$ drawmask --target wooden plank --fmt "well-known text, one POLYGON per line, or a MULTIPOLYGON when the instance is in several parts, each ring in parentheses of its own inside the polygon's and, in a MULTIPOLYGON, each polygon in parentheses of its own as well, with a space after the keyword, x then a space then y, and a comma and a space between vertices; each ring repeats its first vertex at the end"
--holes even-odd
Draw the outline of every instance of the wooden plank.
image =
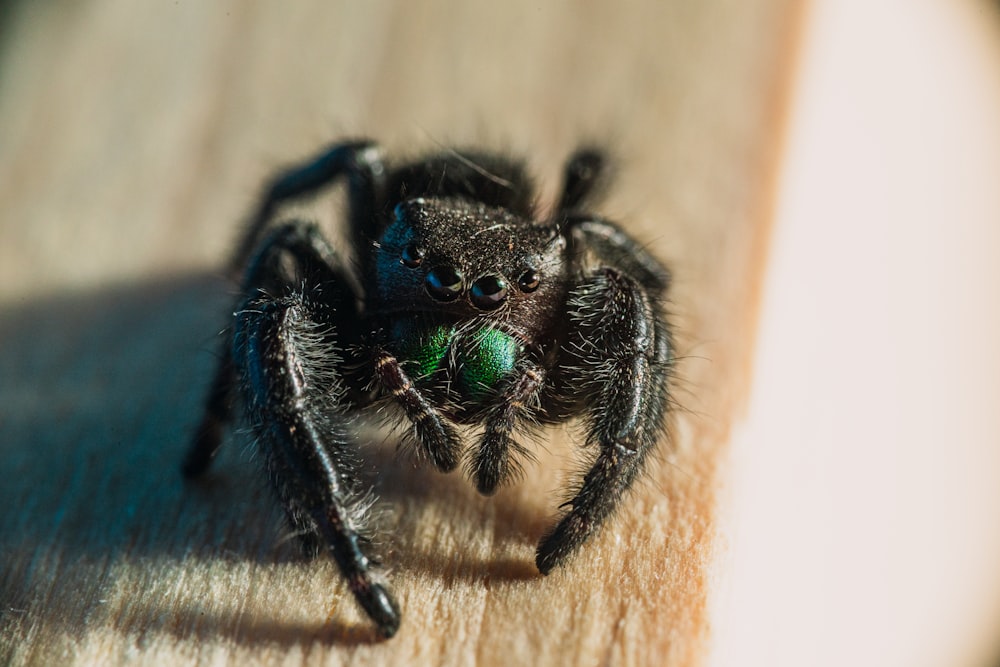
MULTIPOLYGON (((556 664, 701 664, 708 636, 706 605, 718 469, 733 418, 744 403, 785 84, 799 15, 794 2, 703 2, 493 4, 325 3, 160 3, 18 4, 9 9, 0 82, 0 230, 0 396, 4 478, 0 499, 8 510, 0 521, 0 657, 15 664, 91 663, 556 664), (675 434, 619 516, 567 567, 543 579, 533 567, 534 544, 556 514, 561 489, 580 466, 575 430, 557 429, 541 443, 524 483, 485 500, 459 475, 443 476, 396 459, 391 440, 365 454, 385 504, 387 564, 405 615, 399 635, 378 643, 328 560, 300 559, 258 471, 245 432, 233 434, 208 484, 186 487, 176 472, 211 373, 216 336, 231 309, 231 288, 215 277, 260 181, 275 168, 344 135, 372 135, 396 153, 410 154, 442 144, 479 145, 526 155, 550 198, 563 160, 580 141, 605 143, 620 160, 621 172, 602 212, 625 225, 676 271, 672 302, 682 353, 675 434)), ((338 202, 323 199, 309 210, 335 228, 338 202)))

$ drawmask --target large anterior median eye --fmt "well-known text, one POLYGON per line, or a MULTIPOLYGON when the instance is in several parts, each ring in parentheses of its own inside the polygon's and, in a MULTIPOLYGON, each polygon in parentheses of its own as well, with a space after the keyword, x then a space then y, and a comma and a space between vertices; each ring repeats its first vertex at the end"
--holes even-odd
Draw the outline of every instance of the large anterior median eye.
POLYGON ((428 293, 435 299, 442 302, 453 301, 461 294, 463 287, 463 277, 461 273, 452 267, 446 266, 440 266, 430 270, 425 279, 425 287, 428 293))
POLYGON ((506 299, 508 294, 507 285, 502 277, 494 275, 489 275, 477 279, 473 284, 470 291, 471 300, 476 307, 482 310, 490 310, 498 308, 506 299))

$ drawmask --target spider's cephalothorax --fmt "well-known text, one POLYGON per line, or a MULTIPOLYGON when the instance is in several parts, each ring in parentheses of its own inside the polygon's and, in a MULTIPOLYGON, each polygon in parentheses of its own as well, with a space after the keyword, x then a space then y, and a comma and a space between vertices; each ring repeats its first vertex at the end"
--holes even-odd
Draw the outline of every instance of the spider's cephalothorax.
POLYGON ((445 473, 463 462, 481 494, 490 494, 517 475, 517 456, 527 453, 512 435, 521 427, 582 417, 594 456, 566 505, 569 509, 537 545, 536 565, 543 574, 567 559, 615 509, 664 431, 673 345, 660 302, 670 280, 666 269, 616 225, 584 210, 606 177, 605 159, 598 151, 580 150, 568 161, 561 198, 545 222, 534 219, 534 190, 520 163, 496 155, 450 152, 390 168, 372 142, 338 143, 311 160, 278 175, 266 191, 235 256, 234 270, 241 272, 244 295, 209 394, 206 412, 183 468, 189 478, 203 473, 216 453, 235 398, 241 397, 273 484, 289 518, 310 550, 324 549, 334 557, 357 600, 387 638, 398 629, 399 612, 392 595, 374 577, 365 520, 369 492, 358 476, 354 416, 376 405, 392 404, 412 427, 410 439, 417 454, 445 473), (348 262, 330 246, 314 224, 298 221, 270 225, 279 204, 314 192, 343 178, 349 189, 349 233, 355 262, 348 262), (479 439, 466 448, 454 424, 483 424, 479 439))

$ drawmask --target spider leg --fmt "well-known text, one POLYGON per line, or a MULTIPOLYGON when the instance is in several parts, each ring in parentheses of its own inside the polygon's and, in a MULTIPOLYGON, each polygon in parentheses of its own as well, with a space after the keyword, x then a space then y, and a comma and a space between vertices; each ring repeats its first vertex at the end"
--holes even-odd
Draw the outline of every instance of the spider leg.
MULTIPOLYGON (((274 229, 248 264, 241 288, 244 293, 260 290, 281 292, 292 278, 285 275, 280 263, 282 251, 287 251, 298 257, 305 266, 322 267, 320 276, 325 282, 348 285, 346 275, 335 253, 314 224, 297 221, 282 225, 274 229)), ((186 478, 193 479, 206 471, 221 447, 224 429, 233 417, 233 405, 237 380, 236 368, 233 363, 231 346, 228 341, 222 345, 216 370, 206 401, 204 414, 182 465, 182 472, 186 478)), ((354 309, 354 296, 348 292, 334 290, 326 295, 327 306, 336 310, 354 309)))
POLYGON ((446 421, 437 408, 423 396, 413 383, 395 355, 384 349, 377 349, 374 358, 374 375, 379 386, 401 407, 413 426, 417 445, 420 449, 421 454, 429 458, 437 469, 443 472, 450 472, 458 466, 462 446, 462 442, 452 426, 446 421))
POLYGON ((198 477, 206 471, 221 447, 224 428, 231 421, 233 414, 232 406, 236 379, 235 370, 232 362, 230 346, 226 343, 223 347, 205 405, 205 411, 182 465, 182 472, 185 478, 192 479, 198 477))
POLYGON ((571 155, 564 168, 564 180, 557 210, 566 211, 579 209, 600 196, 609 179, 609 165, 607 157, 602 151, 592 148, 581 148, 571 155))
MULTIPOLYGON (((355 248, 362 248, 364 243, 374 237, 378 211, 385 193, 386 172, 378 145, 366 140, 335 145, 304 162, 278 174, 268 186, 248 224, 231 263, 232 273, 244 271, 243 288, 245 292, 250 285, 262 289, 266 274, 279 275, 274 267, 264 267, 259 264, 265 261, 274 262, 277 255, 268 251, 275 239, 260 241, 278 206, 285 201, 310 194, 331 183, 339 176, 346 174, 350 177, 350 200, 354 222, 352 226, 355 248), (259 248, 257 256, 252 255, 259 248)), ((224 345, 206 404, 206 412, 196 431, 195 441, 183 463, 183 474, 189 478, 197 477, 207 469, 221 446, 223 428, 232 418, 232 403, 236 379, 229 346, 224 345)), ((324 240, 316 241, 319 235, 313 229, 313 252, 322 255, 328 265, 332 260, 332 251, 324 240)))
POLYGON ((316 307, 303 296, 293 294, 280 298, 265 296, 248 301, 238 314, 234 342, 234 358, 244 380, 248 412, 275 489, 293 523, 316 535, 332 554, 357 601, 385 637, 394 635, 399 626, 399 610, 389 591, 372 577, 372 559, 365 553, 363 532, 368 504, 356 481, 357 465, 345 425, 351 420, 343 398, 345 391, 332 367, 340 360, 331 359, 330 332, 324 330, 316 307))
POLYGON ((568 346, 578 358, 574 363, 588 402, 588 443, 597 446, 598 453, 573 497, 565 505, 571 508, 541 540, 536 551, 536 565, 544 575, 566 560, 616 509, 625 493, 644 468, 645 461, 663 433, 672 350, 669 332, 656 299, 650 296, 640 283, 616 269, 604 268, 598 270, 573 293, 572 299, 575 336, 568 346))
POLYGON ((578 255, 589 252, 597 256, 603 265, 616 267, 637 280, 648 290, 658 293, 667 290, 671 281, 671 275, 667 268, 641 245, 617 225, 609 221, 586 215, 568 215, 564 223, 564 228, 570 239, 573 248, 578 255))
MULTIPOLYGON (((336 255, 313 224, 294 221, 275 228, 250 260, 242 286, 249 295, 236 315, 231 351, 224 361, 230 376, 241 380, 247 413, 273 485, 292 524, 298 528, 307 547, 324 546, 329 550, 358 602, 386 638, 398 630, 399 610, 390 592, 372 577, 373 560, 366 552, 365 523, 370 501, 357 482, 358 463, 347 427, 352 418, 348 390, 341 372, 344 343, 353 339, 354 332, 343 328, 335 330, 328 324, 332 313, 339 313, 343 322, 358 322, 356 300, 336 255), (296 289, 298 279, 313 287, 308 290, 296 289), (292 269, 282 258, 292 259, 292 269)), ((208 448, 197 436, 187 461, 201 461, 208 448)), ((216 378, 228 374, 222 364, 216 378)))
POLYGON ((469 475, 474 478, 478 492, 484 495, 493 495, 499 486, 519 473, 518 463, 511 458, 511 450, 519 454, 527 454, 526 450, 514 441, 511 435, 518 423, 531 416, 532 412, 537 406, 539 393, 544 385, 545 371, 532 361, 524 360, 514 370, 496 399, 485 420, 485 430, 478 448, 468 462, 469 475))
POLYGON ((387 172, 381 156, 381 150, 375 143, 368 141, 357 141, 334 145, 305 161, 277 174, 265 189, 255 211, 249 220, 231 263, 231 272, 239 273, 247 260, 258 246, 266 228, 279 206, 287 201, 311 194, 331 184, 340 176, 348 176, 349 198, 352 216, 352 242, 355 248, 361 249, 377 236, 377 220, 385 195, 387 172))

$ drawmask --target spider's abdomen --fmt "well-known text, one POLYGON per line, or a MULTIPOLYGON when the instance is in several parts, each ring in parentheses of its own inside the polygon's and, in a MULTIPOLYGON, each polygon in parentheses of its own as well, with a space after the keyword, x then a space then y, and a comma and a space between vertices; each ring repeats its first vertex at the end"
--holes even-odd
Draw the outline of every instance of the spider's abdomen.
POLYGON ((407 322, 399 322, 392 330, 398 356, 413 381, 422 389, 434 393, 441 385, 440 379, 451 380, 445 384, 462 399, 478 403, 488 396, 513 369, 524 347, 515 338, 496 328, 486 327, 470 332, 460 332, 456 326, 449 324, 431 324, 422 326, 407 322))

